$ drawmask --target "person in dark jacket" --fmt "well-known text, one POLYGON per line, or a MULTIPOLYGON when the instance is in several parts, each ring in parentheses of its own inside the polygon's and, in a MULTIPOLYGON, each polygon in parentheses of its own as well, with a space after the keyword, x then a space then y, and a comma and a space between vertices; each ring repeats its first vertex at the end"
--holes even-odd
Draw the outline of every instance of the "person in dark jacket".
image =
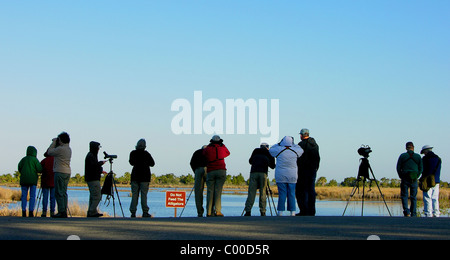
POLYGON ((130 207, 131 217, 136 217, 137 206, 140 193, 141 197, 141 205, 143 213, 142 217, 153 217, 148 213, 149 209, 147 202, 147 196, 151 179, 151 172, 150 167, 155 166, 155 162, 151 155, 146 149, 146 143, 145 139, 140 139, 136 146, 136 150, 131 151, 129 162, 133 167, 131 175, 131 183, 132 199, 130 207))
POLYGON ((207 163, 206 158, 203 154, 203 150, 208 146, 205 145, 200 149, 194 152, 190 162, 190 165, 194 173, 195 177, 194 192, 195 190, 195 199, 198 217, 203 217, 204 212, 203 203, 203 197, 204 189, 206 181, 206 169, 207 163))
POLYGON ((401 180, 401 196, 403 211, 405 217, 417 217, 417 203, 418 183, 418 179, 423 171, 423 164, 422 159, 420 155, 414 152, 415 148, 413 142, 408 142, 406 145, 407 152, 400 155, 397 164, 397 173, 401 180), (408 197, 411 201, 410 207, 408 207, 408 197))
POLYGON ((441 158, 432 151, 433 147, 428 145, 427 145, 422 148, 421 154, 424 154, 423 161, 423 171, 422 176, 425 177, 429 176, 434 175, 436 185, 430 188, 427 192, 423 191, 424 211, 426 217, 440 217, 439 200, 439 190, 442 162, 441 158))
POLYGON ((56 204, 55 191, 55 187, 53 167, 54 163, 54 157, 48 155, 47 151, 44 155, 45 158, 41 161, 42 168, 41 185, 42 192, 43 196, 42 207, 42 212, 41 217, 46 217, 47 215, 48 203, 50 199, 50 216, 55 215, 56 204))
POLYGON ((85 159, 85 180, 88 185, 90 194, 89 201, 89 205, 87 215, 87 217, 100 217, 104 215, 98 212, 98 206, 101 200, 101 188, 100 181, 102 173, 107 174, 103 170, 102 165, 107 161, 98 161, 98 153, 101 147, 99 142, 91 141, 89 145, 90 149, 85 159))
POLYGON ((310 137, 310 131, 307 129, 302 129, 300 133, 301 141, 299 145, 304 151, 303 155, 297 160, 298 170, 298 179, 296 187, 296 193, 297 203, 301 211, 295 216, 315 216, 316 212, 316 196, 315 185, 318 168, 319 170, 320 160, 319 147, 314 138, 310 137))
POLYGON ((266 191, 267 187, 268 168, 274 169, 276 165, 275 164, 275 159, 269 152, 269 145, 266 143, 262 143, 260 148, 256 148, 253 152, 249 161, 251 165, 250 178, 248 192, 248 197, 246 201, 245 208, 245 216, 251 216, 251 210, 253 206, 256 196, 256 192, 259 188, 260 195, 259 200, 259 205, 261 216, 266 216, 266 205, 267 195, 266 191))
POLYGON ((29 217, 34 217, 34 210, 36 198, 36 188, 38 180, 38 173, 42 173, 42 167, 37 157, 37 149, 33 146, 28 146, 27 148, 26 157, 22 158, 18 165, 18 170, 20 174, 20 182, 22 193, 21 199, 22 203, 22 216, 26 218, 26 212, 28 192, 29 191, 30 198, 29 209, 29 217))
POLYGON ((226 146, 223 144, 223 140, 217 134, 210 140, 210 144, 203 150, 203 154, 207 160, 207 177, 206 181, 207 185, 207 217, 217 216, 222 217, 224 216, 221 211, 221 198, 222 194, 223 186, 226 180, 226 169, 225 158, 229 156, 230 153, 226 146))

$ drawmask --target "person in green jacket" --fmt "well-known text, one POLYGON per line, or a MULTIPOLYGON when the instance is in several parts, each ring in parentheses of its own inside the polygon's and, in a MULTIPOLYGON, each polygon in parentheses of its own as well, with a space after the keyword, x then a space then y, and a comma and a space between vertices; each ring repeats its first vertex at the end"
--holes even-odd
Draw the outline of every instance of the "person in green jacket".
POLYGON ((22 217, 26 217, 26 212, 28 192, 30 193, 29 213, 29 217, 33 217, 34 210, 36 198, 36 188, 38 180, 38 173, 42 173, 42 166, 37 158, 37 149, 30 145, 27 149, 26 156, 19 162, 18 166, 18 170, 20 174, 20 182, 22 193, 21 199, 22 205, 22 217))
POLYGON ((418 177, 419 178, 423 171, 423 164, 422 159, 420 155, 414 152, 415 148, 413 142, 408 142, 406 145, 407 152, 400 155, 397 164, 397 172, 401 180, 401 199, 405 217, 416 217, 417 215, 416 209, 417 207, 418 177), (412 202, 410 208, 408 208, 408 196, 412 202), (409 197, 408 194, 408 189, 409 191, 409 197))

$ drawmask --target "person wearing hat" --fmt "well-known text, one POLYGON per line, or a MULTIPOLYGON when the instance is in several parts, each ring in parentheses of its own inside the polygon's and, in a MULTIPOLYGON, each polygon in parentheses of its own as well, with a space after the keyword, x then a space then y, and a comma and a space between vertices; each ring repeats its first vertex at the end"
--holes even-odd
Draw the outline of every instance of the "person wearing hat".
POLYGON ((425 155, 422 160, 423 160, 423 173, 422 178, 432 175, 434 175, 436 186, 432 187, 427 191, 423 191, 424 211, 426 217, 440 217, 439 202, 439 192, 440 178, 442 162, 441 158, 432 151, 433 147, 426 144, 422 149, 421 154, 425 155))
POLYGON ((203 155, 205 156, 207 163, 207 175, 206 179, 207 189, 207 217, 217 216, 222 217, 224 216, 221 211, 221 198, 222 194, 223 186, 226 180, 226 170, 225 158, 229 156, 230 153, 226 146, 223 144, 223 140, 217 134, 210 140, 210 144, 203 150, 203 155))
POLYGON ((406 145, 407 152, 400 155, 397 164, 397 172, 401 180, 401 196, 403 211, 405 217, 417 217, 417 201, 418 183, 418 179, 423 171, 423 164, 422 159, 420 155, 414 152, 415 148, 413 142, 408 142, 406 145), (410 209, 408 206, 408 196, 411 201, 410 209), (409 196, 407 195, 409 190, 409 196))
POLYGON ((300 212, 295 216, 315 216, 316 212, 316 197, 315 184, 320 161, 319 147, 314 138, 310 137, 310 130, 305 128, 300 131, 301 142, 298 145, 305 151, 297 161, 298 169, 298 179, 296 187, 296 197, 300 212))
POLYGON ((251 168, 249 185, 248 190, 248 197, 246 201, 245 208, 245 216, 251 216, 251 210, 255 201, 256 193, 258 188, 260 192, 259 205, 261 216, 266 216, 266 205, 267 195, 266 191, 267 187, 268 168, 274 169, 276 165, 275 164, 275 159, 269 152, 269 145, 266 143, 261 143, 260 148, 256 148, 253 152, 249 161, 252 166, 251 168))
POLYGON ((90 195, 89 200, 89 205, 87 213, 87 217, 100 217, 104 215, 98 212, 98 206, 102 198, 100 181, 102 172, 104 174, 107 174, 103 170, 103 165, 107 161, 98 161, 98 153, 101 147, 99 142, 91 141, 89 144, 89 151, 85 159, 85 180, 89 188, 90 195))

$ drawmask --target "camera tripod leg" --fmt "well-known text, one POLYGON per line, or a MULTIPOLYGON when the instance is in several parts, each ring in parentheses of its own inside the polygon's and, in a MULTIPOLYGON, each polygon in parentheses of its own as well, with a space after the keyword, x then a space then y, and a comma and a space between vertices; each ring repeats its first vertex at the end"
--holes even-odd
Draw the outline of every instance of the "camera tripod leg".
POLYGON ((381 190, 377 180, 376 179, 372 169, 370 165, 369 164, 369 169, 372 174, 373 178, 373 179, 375 182, 382 198, 385 205, 387 209, 390 216, 392 217, 392 215, 388 206, 386 202, 383 194, 381 190))
POLYGON ((358 189, 359 192, 359 181, 361 180, 357 180, 353 188, 349 198, 347 201, 347 203, 342 216, 346 215, 345 214, 351 199, 352 199, 358 189))

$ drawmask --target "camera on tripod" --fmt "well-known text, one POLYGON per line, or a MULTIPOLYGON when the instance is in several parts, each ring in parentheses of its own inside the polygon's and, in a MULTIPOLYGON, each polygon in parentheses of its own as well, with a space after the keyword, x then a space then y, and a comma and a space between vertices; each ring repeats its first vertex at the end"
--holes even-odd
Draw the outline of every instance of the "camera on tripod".
POLYGON ((362 145, 358 150, 358 154, 364 157, 364 158, 368 158, 370 153, 372 152, 372 148, 371 150, 370 146, 366 145, 362 145))

